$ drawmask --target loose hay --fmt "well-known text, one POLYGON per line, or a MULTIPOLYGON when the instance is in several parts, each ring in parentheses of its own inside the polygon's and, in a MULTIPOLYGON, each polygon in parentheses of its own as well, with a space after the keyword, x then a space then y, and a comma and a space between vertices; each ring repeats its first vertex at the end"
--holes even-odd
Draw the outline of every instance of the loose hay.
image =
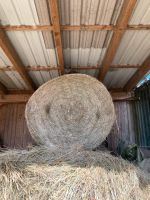
POLYGON ((108 153, 104 152, 96 152, 80 150, 67 153, 68 151, 61 153, 61 151, 53 151, 47 148, 39 147, 40 148, 35 148, 29 151, 10 151, 0 154, 0 200, 67 200, 149 200, 150 196, 149 192, 150 186, 148 182, 144 177, 138 168, 121 159, 112 156, 108 153))
POLYGON ((30 132, 32 136, 36 142, 42 144, 52 147, 66 147, 78 144, 83 146, 87 148, 94 148, 104 141, 106 137, 109 133, 112 126, 114 122, 115 117, 114 110, 114 106, 110 95, 104 85, 97 80, 89 76, 81 74, 70 74, 52 80, 41 86, 32 96, 27 104, 26 111, 26 118, 28 127, 30 132))

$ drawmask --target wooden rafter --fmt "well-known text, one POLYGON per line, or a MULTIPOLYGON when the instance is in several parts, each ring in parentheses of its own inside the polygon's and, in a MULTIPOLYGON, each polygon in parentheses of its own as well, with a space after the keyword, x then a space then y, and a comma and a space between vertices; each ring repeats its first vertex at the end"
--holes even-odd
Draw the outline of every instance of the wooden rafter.
POLYGON ((141 66, 135 73, 128 82, 125 86, 124 89, 126 91, 131 91, 143 77, 147 74, 150 69, 148 67, 150 64, 150 54, 146 60, 145 60, 141 66))
MULTIPOLYGON (((60 26, 60 30, 65 31, 79 31, 83 30, 88 31, 107 30, 107 31, 122 30, 150 30, 150 26, 149 24, 145 25, 142 24, 138 25, 128 25, 127 27, 123 28, 118 27, 113 25, 62 25, 60 26)), ((8 25, 0 25, 0 30, 11 31, 53 31, 53 26, 51 25, 38 25, 34 26, 28 25, 12 25, 14 26, 8 25)))
POLYGON ((138 0, 124 0, 124 2, 119 16, 117 21, 116 25, 118 29, 115 30, 112 37, 111 41, 108 48, 103 61, 102 64, 103 67, 102 68, 100 71, 99 76, 99 80, 102 81, 104 80, 105 76, 109 69, 116 53, 119 46, 122 38, 128 25, 129 20, 131 16, 133 10, 137 1, 138 0))
POLYGON ((59 15, 57 1, 55 0, 48 0, 50 12, 50 14, 53 26, 54 39, 57 51, 59 66, 61 70, 61 74, 64 74, 64 64, 63 51, 61 37, 60 28, 59 15))
POLYGON ((6 55, 9 59, 13 65, 15 69, 20 75, 28 87, 29 89, 34 90, 34 85, 27 72, 24 67, 22 62, 13 46, 12 45, 9 39, 4 31, 5 30, 0 30, 0 47, 2 48, 6 55))

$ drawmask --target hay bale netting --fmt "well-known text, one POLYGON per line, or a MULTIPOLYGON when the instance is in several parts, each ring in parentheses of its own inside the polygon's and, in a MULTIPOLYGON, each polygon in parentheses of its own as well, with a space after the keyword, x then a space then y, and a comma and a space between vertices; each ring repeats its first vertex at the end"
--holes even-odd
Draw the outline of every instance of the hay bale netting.
POLYGON ((138 200, 150 200, 150 195, 149 190, 150 186, 148 181, 139 169, 124 160, 112 156, 106 152, 96 152, 80 150, 70 152, 66 151, 65 153, 58 150, 57 152, 47 148, 41 147, 40 148, 36 148, 29 151, 10 151, 0 154, 0 200, 67 200, 138 200))
POLYGON ((65 75, 47 82, 43 85, 32 95, 27 104, 26 109, 26 118, 28 127, 31 134, 34 139, 37 143, 43 144, 47 146, 68 147, 77 144, 89 148, 93 148, 103 142, 110 131, 115 119, 114 107, 111 96, 103 84, 94 78, 87 75, 79 74, 71 74, 69 75, 65 75))

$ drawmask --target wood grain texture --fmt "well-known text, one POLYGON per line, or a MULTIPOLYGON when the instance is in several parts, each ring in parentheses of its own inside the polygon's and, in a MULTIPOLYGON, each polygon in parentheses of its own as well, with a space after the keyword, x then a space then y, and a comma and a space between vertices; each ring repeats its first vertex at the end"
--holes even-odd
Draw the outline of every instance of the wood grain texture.
POLYGON ((133 10, 137 1, 138 0, 124 0, 124 2, 119 16, 116 24, 117 28, 114 32, 108 48, 102 63, 102 67, 99 74, 99 80, 102 81, 104 80, 105 76, 109 69, 114 58, 121 41, 126 29, 133 10))
POLYGON ((11 62, 16 70, 22 78, 28 87, 29 89, 34 90, 35 86, 33 82, 29 76, 23 65, 23 64, 16 51, 12 45, 8 37, 4 31, 5 30, 0 30, 0 46, 3 50, 8 58, 11 62))
MULTIPOLYGON (((23 103, 21 104, 9 104, 1 106, 0 107, 0 144, 6 147, 15 148, 27 148, 28 144, 33 144, 34 142, 31 137, 27 128, 24 116, 25 104, 23 103)), ((134 119, 133 110, 133 103, 131 102, 126 101, 122 101, 120 102, 114 102, 117 119, 113 128, 111 132, 108 137, 108 146, 110 150, 116 151, 116 149, 120 141, 126 141, 126 145, 135 143, 136 129, 136 124, 134 119)))
MULTIPOLYGON (((60 67, 54 66, 27 66, 25 69, 28 71, 60 71, 61 69, 60 67)), ((117 64, 113 65, 112 66, 111 64, 110 69, 134 69, 138 68, 137 69, 141 67, 141 66, 137 64, 138 65, 132 65, 126 64, 128 65, 122 64, 115 65, 117 64)), ((73 66, 72 65, 71 70, 93 70, 100 69, 101 66, 95 65, 97 66, 77 66, 79 67, 73 66)), ((9 66, 5 67, 0 66, 0 71, 16 71, 13 67, 9 66)), ((145 70, 146 69, 150 70, 150 64, 147 66, 145 66, 145 70)), ((67 69, 66 67, 65 71, 67 69)), ((141 68, 140 70, 142 70, 141 68)))
POLYGON ((57 51, 58 58, 58 62, 59 66, 61 69, 61 74, 64 74, 64 64, 63 51, 61 37, 60 28, 59 15, 57 1, 55 0, 48 0, 49 7, 50 13, 51 18, 53 26, 54 39, 57 51))
MULTIPOLYGON (((31 97, 32 93, 30 91, 27 95, 27 93, 22 94, 24 93, 17 94, 16 92, 18 91, 15 91, 13 95, 13 92, 12 94, 2 95, 0 97, 0 104, 13 103, 26 103, 29 99, 31 97)), ((123 92, 122 89, 113 89, 111 90, 110 88, 110 93, 113 100, 114 101, 119 101, 119 100, 121 101, 126 99, 127 100, 133 99, 132 98, 132 96, 130 92, 123 92)))
POLYGON ((8 25, 0 25, 0 30, 11 31, 53 31, 53 26, 47 25, 38 25, 34 26, 28 25, 19 25, 15 26, 17 25, 12 26, 8 25))
POLYGON ((108 145, 109 149, 115 152, 116 152, 118 147, 121 145, 122 148, 127 146, 130 144, 135 144, 136 132, 137 129, 134 115, 133 102, 125 101, 121 101, 123 102, 116 102, 114 103, 115 107, 116 117, 116 121, 108 137, 108 145))
POLYGON ((0 139, 1 145, 2 147, 11 148, 27 148, 27 146, 34 143, 27 128, 24 115, 25 108, 25 104, 8 104, 0 107, 0 139))
MULTIPOLYGON (((60 30, 63 31, 79 31, 83 30, 88 31, 107 30, 108 31, 120 29, 118 30, 150 30, 150 25, 148 24, 140 24, 138 25, 129 25, 125 28, 120 28, 113 25, 60 25, 60 30)), ((0 30, 11 31, 53 31, 53 26, 51 25, 38 25, 34 26, 28 25, 0 25, 0 30)))

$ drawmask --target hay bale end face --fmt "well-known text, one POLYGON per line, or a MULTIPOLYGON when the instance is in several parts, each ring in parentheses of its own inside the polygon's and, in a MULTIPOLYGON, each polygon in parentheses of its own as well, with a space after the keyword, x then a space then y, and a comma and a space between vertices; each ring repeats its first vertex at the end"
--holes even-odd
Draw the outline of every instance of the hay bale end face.
POLYGON ((58 147, 67 148, 73 145, 77 145, 82 146, 86 148, 94 148, 102 142, 103 142, 109 133, 112 126, 114 122, 115 117, 114 106, 111 97, 109 93, 103 84, 97 80, 87 75, 77 74, 71 74, 69 75, 65 75, 47 82, 47 83, 43 85, 32 95, 27 104, 26 109, 26 118, 28 127, 31 134, 34 139, 37 143, 43 144, 50 147, 58 147))

